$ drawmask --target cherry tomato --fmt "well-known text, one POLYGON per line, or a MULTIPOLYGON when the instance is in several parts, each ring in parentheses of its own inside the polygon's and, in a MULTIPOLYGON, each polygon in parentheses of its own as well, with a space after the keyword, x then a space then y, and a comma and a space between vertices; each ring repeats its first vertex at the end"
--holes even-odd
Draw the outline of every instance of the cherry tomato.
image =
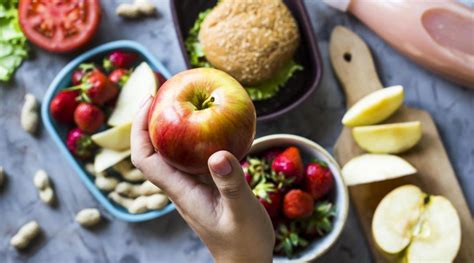
POLYGON ((61 53, 75 50, 83 46, 89 42, 97 30, 100 21, 101 11, 99 0, 19 0, 19 20, 22 30, 31 42, 48 51, 61 53))

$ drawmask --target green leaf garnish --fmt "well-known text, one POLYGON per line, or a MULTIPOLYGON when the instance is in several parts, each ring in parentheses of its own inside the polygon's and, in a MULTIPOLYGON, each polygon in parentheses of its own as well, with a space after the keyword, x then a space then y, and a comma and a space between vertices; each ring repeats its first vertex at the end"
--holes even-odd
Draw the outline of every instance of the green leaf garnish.
POLYGON ((17 8, 18 2, 17 0, 2 0, 0 4, 0 81, 6 81, 10 80, 14 72, 28 55, 27 39, 22 32, 18 20, 18 12, 17 8))

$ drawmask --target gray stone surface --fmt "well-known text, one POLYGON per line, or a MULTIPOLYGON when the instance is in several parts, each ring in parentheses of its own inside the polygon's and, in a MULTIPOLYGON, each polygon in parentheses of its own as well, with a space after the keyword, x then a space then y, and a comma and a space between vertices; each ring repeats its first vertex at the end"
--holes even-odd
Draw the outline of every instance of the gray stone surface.
MULTIPOLYGON (((31 58, 23 64, 11 84, 0 84, 0 163, 8 173, 7 183, 0 190, 0 261, 7 262, 202 262, 212 262, 209 252, 176 212, 154 221, 137 224, 126 223, 115 219, 100 206, 86 189, 43 129, 34 138, 21 130, 19 117, 24 94, 29 91, 41 100, 49 84, 61 68, 76 55, 53 55, 33 47, 31 58), (22 224, 31 219, 37 219, 43 230, 42 236, 34 242, 31 248, 20 254, 9 246, 9 239, 22 224), (57 207, 51 208, 41 203, 32 183, 33 173, 40 168, 45 169, 53 179, 59 202, 57 207), (85 230, 73 222, 75 213, 85 207, 99 207, 107 220, 94 230, 85 230)), ((301 106, 277 120, 258 125, 258 136, 276 133, 290 133, 305 136, 330 149, 341 129, 340 120, 344 112, 344 99, 339 86, 330 67, 327 51, 329 35, 333 27, 340 24, 347 26, 362 36, 371 48, 383 83, 387 86, 401 84, 405 86, 407 104, 430 111, 435 120, 472 212, 474 200, 474 91, 452 84, 414 64, 393 50, 378 37, 352 17, 329 8, 317 0, 305 0, 324 60, 324 76, 319 89, 301 106)), ((104 13, 100 32, 90 47, 113 40, 122 39, 135 40, 147 46, 158 59, 174 74, 184 68, 172 22, 167 0, 155 0, 160 12, 159 17, 135 21, 125 21, 115 16, 114 8, 119 1, 103 0, 104 13)), ((345 229, 336 245, 319 262, 370 262, 369 249, 352 210, 345 229)))

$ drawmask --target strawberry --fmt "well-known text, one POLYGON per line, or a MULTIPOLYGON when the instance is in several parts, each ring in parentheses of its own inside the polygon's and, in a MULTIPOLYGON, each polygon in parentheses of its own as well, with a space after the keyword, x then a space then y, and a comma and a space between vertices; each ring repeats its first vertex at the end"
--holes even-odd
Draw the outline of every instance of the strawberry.
POLYGON ((120 68, 116 68, 118 69, 113 70, 108 76, 109 81, 115 84, 120 87, 123 87, 128 80, 130 75, 130 71, 126 69, 120 68))
POLYGON ((105 58, 103 62, 103 66, 105 70, 110 71, 115 68, 128 68, 132 66, 138 57, 137 53, 131 52, 127 52, 118 50, 111 53, 105 58))
POLYGON ((254 194, 255 194, 259 201, 264 207, 269 215, 272 219, 277 218, 280 210, 281 204, 281 194, 272 183, 267 183, 263 181, 257 184, 253 190, 254 194))
POLYGON ((335 216, 335 210, 333 205, 327 201, 323 201, 315 204, 314 208, 313 213, 310 217, 302 222, 304 229, 305 234, 312 237, 322 236, 327 233, 332 229, 332 223, 331 219, 335 216))
POLYGON ((263 181, 266 181, 271 178, 271 170, 269 165, 266 161, 265 159, 253 157, 249 157, 248 156, 247 161, 249 165, 247 169, 247 171, 251 176, 251 181, 250 186, 254 186, 258 184, 263 181))
POLYGON ((295 222, 291 222, 288 226, 282 223, 278 224, 275 235, 276 237, 276 244, 274 250, 278 253, 282 253, 289 257, 293 256, 294 251, 301 247, 305 247, 308 245, 308 241, 299 236, 295 222))
POLYGON ((74 119, 74 112, 79 103, 76 98, 79 96, 79 92, 74 90, 69 91, 65 90, 66 91, 61 91, 55 96, 51 102, 50 106, 50 110, 51 114, 55 120, 61 123, 66 123, 64 124, 72 123, 74 119))
POLYGON ((249 167, 250 165, 248 161, 244 160, 245 161, 241 161, 241 164, 240 162, 242 168, 245 179, 248 185, 251 185, 252 177, 252 176, 249 172, 249 167))
POLYGON ((88 72, 92 71, 95 67, 95 65, 90 63, 84 63, 80 65, 79 66, 73 73, 72 72, 71 79, 72 83, 74 86, 79 85, 82 83, 84 77, 88 72))
POLYGON ((323 162, 317 161, 319 162, 314 162, 307 165, 306 169, 305 184, 305 190, 316 200, 317 200, 324 196, 332 189, 334 182, 333 176, 327 165, 323 162))
POLYGON ((292 179, 295 184, 300 183, 304 178, 304 169, 303 164, 299 150, 293 146, 286 149, 273 160, 272 167, 273 171, 278 174, 282 173, 286 178, 292 179))
POLYGON ((87 159, 93 156, 94 151, 96 148, 96 146, 89 135, 85 134, 78 128, 73 128, 67 135, 66 144, 68 149, 72 154, 81 159, 87 159))
POLYGON ((267 151, 263 154, 263 158, 265 158, 266 159, 268 163, 272 163, 276 157, 282 153, 282 149, 278 149, 278 148, 276 149, 272 149, 267 151))
POLYGON ((298 189, 292 189, 284 196, 283 203, 283 212, 286 217, 290 219, 298 219, 305 218, 311 216, 313 209, 314 201, 310 194, 298 189))
POLYGON ((89 103, 83 102, 78 105, 74 112, 74 120, 78 127, 83 131, 87 133, 92 133, 99 129, 104 122, 105 118, 103 111, 99 108, 89 103))
POLYGON ((118 95, 119 91, 117 87, 111 82, 109 80, 106 75, 99 70, 95 69, 84 77, 83 84, 80 88, 87 95, 85 100, 88 101, 89 98, 92 103, 98 105, 102 105, 109 101, 113 99, 118 95))
POLYGON ((155 72, 156 77, 157 81, 158 88, 166 82, 166 78, 161 74, 159 72, 155 72))

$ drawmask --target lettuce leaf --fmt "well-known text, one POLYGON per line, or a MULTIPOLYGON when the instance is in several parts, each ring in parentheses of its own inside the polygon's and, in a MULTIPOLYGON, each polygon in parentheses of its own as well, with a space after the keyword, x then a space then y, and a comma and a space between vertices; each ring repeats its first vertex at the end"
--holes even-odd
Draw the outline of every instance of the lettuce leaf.
POLYGON ((213 9, 211 8, 200 13, 195 23, 191 29, 187 38, 185 42, 185 46, 188 52, 188 56, 192 67, 211 67, 210 63, 206 59, 200 43, 198 37, 201 25, 205 18, 210 12, 213 9))
POLYGON ((15 70, 28 55, 27 39, 22 32, 18 21, 17 0, 4 0, 0 5, 0 81, 9 81, 15 70))
POLYGON ((287 81, 293 76, 295 72, 303 70, 303 66, 297 63, 293 60, 291 60, 281 69, 277 72, 273 78, 263 83, 256 86, 250 87, 244 87, 249 95, 253 101, 258 101, 268 99, 276 95, 280 87, 284 86, 287 81))
MULTIPOLYGON (((251 98, 254 101, 266 100, 276 95, 280 87, 284 86, 287 81, 293 76, 295 72, 303 70, 303 66, 297 63, 293 60, 291 60, 281 69, 277 72, 273 78, 259 85, 250 87, 244 87, 251 98)), ((201 25, 205 18, 210 12, 213 9, 211 8, 200 13, 195 23, 189 32, 189 34, 185 42, 185 46, 187 50, 190 64, 193 68, 200 67, 212 67, 212 65, 207 61, 198 38, 201 25)))

